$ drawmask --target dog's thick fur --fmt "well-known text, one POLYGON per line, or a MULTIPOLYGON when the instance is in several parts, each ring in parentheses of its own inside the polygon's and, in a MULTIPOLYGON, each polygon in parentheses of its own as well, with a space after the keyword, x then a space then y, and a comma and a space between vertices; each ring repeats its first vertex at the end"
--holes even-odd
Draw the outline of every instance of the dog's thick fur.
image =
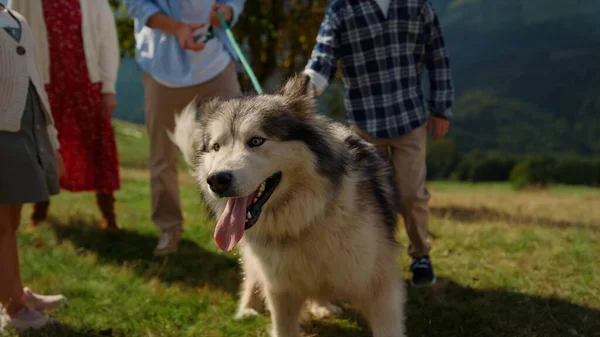
POLYGON ((177 118, 175 131, 172 137, 192 167, 206 203, 218 219, 223 213, 229 199, 250 196, 265 180, 277 172, 281 172, 281 180, 264 206, 256 224, 245 231, 239 245, 243 270, 245 274, 238 316, 252 314, 262 302, 256 290, 263 294, 272 317, 272 337, 299 337, 299 319, 303 305, 309 297, 322 302, 310 302, 312 313, 328 314, 337 309, 326 301, 333 300, 347 301, 362 312, 370 324, 374 337, 399 337, 405 335, 404 320, 405 287, 397 267, 399 247, 394 237, 398 196, 395 187, 392 169, 384 154, 346 127, 317 114, 308 79, 305 75, 290 79, 276 94, 252 96, 224 101, 216 99, 200 107, 192 104, 177 118), (224 195, 215 193, 206 181, 210 174, 224 171, 233 172, 231 191, 224 195), (257 147, 249 147, 248 140, 258 136, 267 141, 257 147), (201 116, 195 120, 197 110, 201 116))

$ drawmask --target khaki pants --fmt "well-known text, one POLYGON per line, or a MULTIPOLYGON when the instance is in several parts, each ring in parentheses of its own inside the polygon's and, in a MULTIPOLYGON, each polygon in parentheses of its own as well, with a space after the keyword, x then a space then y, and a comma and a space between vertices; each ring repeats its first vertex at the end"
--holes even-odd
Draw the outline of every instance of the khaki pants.
POLYGON ((180 200, 177 167, 179 152, 174 143, 169 139, 167 131, 174 131, 174 117, 197 96, 203 101, 216 96, 226 99, 239 95, 241 91, 237 78, 235 65, 232 61, 224 71, 214 78, 207 82, 193 86, 180 88, 171 88, 163 86, 146 73, 143 74, 145 114, 145 120, 150 140, 150 153, 149 166, 151 178, 151 194, 152 220, 163 232, 175 230, 182 230, 183 219, 180 200))
POLYGON ((395 171, 397 187, 400 195, 400 212, 404 220, 405 226, 410 242, 408 253, 413 257, 421 257, 429 254, 431 245, 428 239, 428 230, 429 212, 428 203, 430 196, 425 186, 426 178, 426 154, 427 126, 426 124, 407 134, 392 138, 381 138, 373 137, 365 131, 354 126, 353 129, 368 141, 379 147, 385 147, 389 145, 392 147, 392 161, 395 171))

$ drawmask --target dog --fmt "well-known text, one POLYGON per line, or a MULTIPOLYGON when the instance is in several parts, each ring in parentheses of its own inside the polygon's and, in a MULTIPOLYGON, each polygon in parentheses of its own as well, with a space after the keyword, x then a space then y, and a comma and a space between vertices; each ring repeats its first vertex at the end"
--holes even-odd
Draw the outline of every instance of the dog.
POLYGON ((239 247, 244 278, 237 318, 255 314, 264 300, 272 318, 271 336, 276 337, 300 337, 299 320, 303 306, 308 300, 311 312, 326 315, 340 311, 328 301, 337 300, 346 302, 358 309, 368 321, 374 337, 405 337, 405 285, 398 269, 399 244, 394 240, 397 225, 398 193, 395 187, 393 170, 384 152, 367 142, 349 128, 317 113, 310 80, 306 75, 295 75, 274 93, 242 97, 228 100, 213 99, 201 105, 193 102, 176 117, 176 125, 171 137, 189 164, 206 204, 217 220, 214 237, 216 243, 225 253, 239 247))

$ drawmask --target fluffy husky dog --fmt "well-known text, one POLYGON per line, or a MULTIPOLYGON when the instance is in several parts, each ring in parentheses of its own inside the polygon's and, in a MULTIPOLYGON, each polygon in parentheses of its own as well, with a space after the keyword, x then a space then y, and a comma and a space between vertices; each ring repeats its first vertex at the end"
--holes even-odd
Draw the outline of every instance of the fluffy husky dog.
POLYGON ((299 317, 304 303, 313 298, 322 304, 312 302, 312 311, 331 310, 328 300, 347 301, 362 312, 370 324, 374 337, 399 337, 405 335, 404 318, 405 288, 396 263, 400 248, 394 238, 398 197, 394 182, 393 171, 382 151, 369 144, 348 128, 317 114, 308 76, 295 76, 274 94, 252 96, 224 101, 215 99, 198 108, 194 102, 176 118, 176 129, 171 136, 192 168, 206 203, 216 216, 215 242, 223 251, 230 252, 238 245, 245 275, 238 316, 253 313, 262 300, 254 289, 259 288, 272 315, 272 337, 299 337, 299 317), (202 112, 199 121, 195 120, 197 108, 202 112))

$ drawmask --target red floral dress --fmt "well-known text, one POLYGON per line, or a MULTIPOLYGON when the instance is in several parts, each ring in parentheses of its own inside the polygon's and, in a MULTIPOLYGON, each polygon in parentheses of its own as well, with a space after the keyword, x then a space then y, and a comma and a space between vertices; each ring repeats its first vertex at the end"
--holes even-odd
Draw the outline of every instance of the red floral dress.
POLYGON ((82 17, 80 7, 80 0, 43 0, 43 12, 47 28, 50 58, 50 83, 46 87, 61 146, 60 152, 65 163, 65 173, 60 179, 60 187, 73 192, 84 191, 96 191, 100 193, 111 193, 120 188, 117 153, 114 134, 109 116, 103 113, 101 102, 101 83, 92 83, 89 78, 82 38, 82 17))

